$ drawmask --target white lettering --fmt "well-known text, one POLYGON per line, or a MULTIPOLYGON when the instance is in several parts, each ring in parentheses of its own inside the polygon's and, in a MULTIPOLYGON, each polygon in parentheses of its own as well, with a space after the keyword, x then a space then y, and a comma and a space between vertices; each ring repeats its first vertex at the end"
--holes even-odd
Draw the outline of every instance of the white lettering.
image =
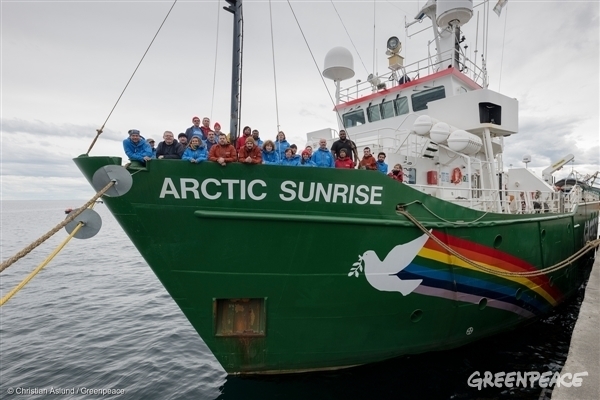
POLYGON ((229 179, 223 179, 222 182, 223 184, 227 184, 228 188, 228 199, 232 200, 233 198, 234 200, 234 192, 233 185, 240 182, 239 180, 229 179))
POLYGON ((494 386, 492 378, 493 378, 493 374, 489 371, 485 371, 484 374, 483 382, 483 386, 484 388, 488 386, 491 387, 493 387, 494 386))
POLYGON ((552 373, 551 371, 547 371, 543 373, 542 373, 540 378, 539 381, 539 386, 543 388, 546 388, 548 385, 549 378, 552 373))
POLYGON ((378 191, 382 191, 383 189, 383 187, 379 186, 373 186, 375 187, 371 187, 371 191, 370 204, 380 205, 382 204, 381 200, 376 200, 376 198, 381 198, 382 193, 378 193, 378 191))
POLYGON ((561 376, 560 376, 556 386, 559 387, 562 385, 566 387, 571 387, 572 385, 572 381, 571 383, 572 378, 572 374, 570 373, 566 373, 561 376), (565 379, 567 378, 571 381, 566 381, 565 379))
POLYGON ((299 184, 298 195, 298 199, 303 202, 308 202, 313 200, 315 188, 315 183, 313 182, 310 183, 309 193, 308 197, 304 197, 304 182, 300 182, 299 184))
POLYGON ((203 197, 209 200, 215 200, 221 197, 221 192, 217 192, 216 194, 212 195, 207 192, 207 186, 209 183, 213 183, 217 186, 221 186, 221 184, 218 180, 213 178, 209 178, 204 180, 201 185, 201 190, 203 197))
POLYGON ((369 187, 365 185, 359 185, 356 190, 356 194, 357 198, 355 200, 356 203, 362 205, 366 204, 369 200, 369 194, 368 196, 369 187), (362 198, 362 200, 359 200, 358 196, 362 198))
POLYGON ((530 377, 529 380, 531 384, 531 387, 533 387, 534 382, 540 379, 540 373, 536 371, 532 371, 532 372, 525 373, 530 377))
POLYGON ((505 380, 504 380, 506 388, 507 387, 513 387, 513 385, 512 383, 515 379, 516 372, 513 371, 506 374, 505 380))
POLYGON ((475 387, 479 390, 483 388, 490 387, 502 388, 504 386, 509 388, 516 387, 529 387, 534 388, 536 383, 542 388, 551 387, 559 387, 562 385, 566 387, 577 386, 581 386, 582 382, 581 376, 589 376, 587 371, 572 374, 568 373, 561 374, 558 372, 547 371, 541 374, 536 371, 524 372, 511 372, 507 373, 502 371, 493 374, 489 371, 485 371, 482 378, 479 371, 475 371, 468 377, 467 382, 468 386, 475 387), (515 379, 516 374, 516 382, 513 386, 515 379))
POLYGON ((240 183, 240 198, 241 200, 245 200, 246 198, 246 182, 245 180, 241 180, 240 183))
POLYGON ((197 188, 198 190, 199 185, 198 181, 196 179, 186 178, 181 178, 180 181, 181 193, 181 197, 184 199, 188 198, 187 197, 187 192, 192 192, 193 194, 195 199, 199 199, 199 194, 197 188), (190 187, 186 186, 189 182, 193 185, 190 187))
POLYGON ((262 193, 262 194, 258 196, 253 192, 253 188, 255 184, 259 184, 264 188, 268 185, 262 180, 252 180, 248 185, 248 196, 253 200, 258 201, 262 200, 266 197, 266 193, 262 193))
POLYGON ((180 197, 175 187, 171 178, 165 178, 161 191, 159 198, 164 198, 168 194, 173 195, 175 199, 180 199, 180 197))
POLYGON ((572 386, 576 387, 580 387, 582 383, 582 378, 579 378, 583 376, 588 376, 588 372, 586 370, 585 372, 581 372, 573 374, 572 385, 572 386))
MULTIPOLYGON (((193 178, 179 178, 179 188, 174 183, 172 178, 164 178, 159 198, 165 198, 169 195, 176 199, 197 199, 216 200, 224 197, 225 186, 227 191, 227 200, 242 200, 251 199, 255 201, 260 201, 266 199, 268 195, 266 181, 259 179, 252 180, 222 179, 208 178, 201 181, 193 178), (216 185, 213 189, 209 189, 209 185, 216 185), (256 189, 257 185, 263 189, 256 189)), ((383 186, 353 185, 348 185, 337 183, 297 182, 286 180, 281 183, 279 197, 283 201, 318 202, 367 205, 365 204, 382 205, 383 186)))
POLYGON ((340 184, 335 184, 334 187, 333 202, 336 203, 337 201, 337 197, 342 197, 342 201, 344 204, 347 203, 346 199, 346 195, 348 192, 348 188, 346 185, 340 184))
POLYGON ((350 188, 350 192, 348 196, 349 201, 347 202, 350 204, 352 204, 354 195, 355 186, 353 185, 351 185, 350 188))
POLYGON ((318 202, 321 195, 323 196, 323 200, 328 203, 331 202, 331 194, 332 184, 328 184, 326 192, 323 184, 319 183, 317 183, 317 189, 315 199, 318 202))
POLYGON ((286 193, 290 195, 287 198, 284 194, 280 194, 279 197, 284 201, 291 201, 295 199, 296 195, 295 191, 293 189, 297 188, 296 187, 296 183, 292 181, 283 181, 281 185, 281 191, 285 192, 286 193), (287 187, 291 185, 291 189, 287 187))
POLYGON ((519 372, 518 374, 517 372, 515 387, 527 387, 527 377, 526 373, 522 374, 519 372))
POLYGON ((504 378, 505 372, 499 372, 495 374, 494 385, 497 387, 501 387, 504 380, 504 378))
POLYGON ((482 379, 478 376, 480 376, 479 371, 474 371, 468 378, 467 382, 469 387, 477 387, 479 391, 480 389, 481 391, 481 387, 482 379))

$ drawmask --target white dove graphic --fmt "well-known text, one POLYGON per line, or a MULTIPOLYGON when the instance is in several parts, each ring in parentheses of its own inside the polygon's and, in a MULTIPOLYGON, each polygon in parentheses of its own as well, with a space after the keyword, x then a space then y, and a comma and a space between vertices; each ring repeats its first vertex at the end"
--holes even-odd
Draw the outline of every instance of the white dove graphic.
POLYGON ((422 279, 412 280, 402 280, 396 275, 410 264, 424 245, 428 238, 428 234, 424 234, 408 243, 398 245, 390 251, 382 262, 373 250, 366 251, 361 257, 359 254, 359 261, 364 261, 365 274, 367 281, 375 288, 381 291, 401 292, 404 297, 413 291, 422 283, 422 279))

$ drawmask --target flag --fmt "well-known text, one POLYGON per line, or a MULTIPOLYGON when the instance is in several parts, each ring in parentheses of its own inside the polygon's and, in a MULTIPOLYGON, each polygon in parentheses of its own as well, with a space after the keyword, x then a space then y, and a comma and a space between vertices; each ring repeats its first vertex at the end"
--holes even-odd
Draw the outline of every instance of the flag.
POLYGON ((502 10, 508 1, 509 0, 499 0, 493 9, 493 10, 499 17, 500 15, 502 10))

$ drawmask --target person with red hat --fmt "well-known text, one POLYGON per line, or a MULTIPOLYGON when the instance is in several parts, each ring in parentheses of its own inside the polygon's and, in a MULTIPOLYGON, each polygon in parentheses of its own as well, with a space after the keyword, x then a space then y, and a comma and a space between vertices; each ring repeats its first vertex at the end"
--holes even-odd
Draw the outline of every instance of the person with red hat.
POLYGON ((187 138, 187 139, 186 143, 190 143, 192 138, 194 135, 203 136, 203 132, 200 126, 200 118, 196 116, 195 115, 192 119, 193 125, 189 128, 186 130, 185 134, 187 138))
POLYGON ((221 130, 221 126, 219 122, 215 122, 213 132, 214 130, 215 135, 215 139, 216 137, 218 140, 218 136, 222 133, 224 133, 221 130))
POLYGON ((299 166, 316 167, 316 166, 315 162, 311 160, 311 155, 309 151, 305 149, 301 154, 301 158, 299 164, 298 163, 299 166))

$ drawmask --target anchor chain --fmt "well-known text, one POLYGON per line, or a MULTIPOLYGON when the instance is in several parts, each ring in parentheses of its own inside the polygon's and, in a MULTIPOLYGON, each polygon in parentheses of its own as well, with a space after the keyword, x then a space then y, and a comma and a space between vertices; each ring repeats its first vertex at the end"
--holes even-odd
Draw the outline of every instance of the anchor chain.
POLYGON ((463 261, 469 265, 487 273, 499 276, 530 277, 545 275, 563 268, 569 265, 584 255, 584 254, 600 245, 600 239, 589 241, 580 249, 575 253, 564 260, 553 265, 536 271, 521 271, 517 272, 499 271, 479 264, 471 260, 459 253, 443 242, 429 231, 429 230, 407 211, 400 208, 396 211, 403 215, 412 222, 416 226, 450 254, 463 261))
POLYGON ((92 205, 99 198, 115 184, 117 180, 112 180, 86 203, 80 208, 71 212, 68 217, 44 235, 42 236, 9 259, 3 262, 0 266, 0 273, 3 271, 15 262, 25 256, 71 222, 92 205))

